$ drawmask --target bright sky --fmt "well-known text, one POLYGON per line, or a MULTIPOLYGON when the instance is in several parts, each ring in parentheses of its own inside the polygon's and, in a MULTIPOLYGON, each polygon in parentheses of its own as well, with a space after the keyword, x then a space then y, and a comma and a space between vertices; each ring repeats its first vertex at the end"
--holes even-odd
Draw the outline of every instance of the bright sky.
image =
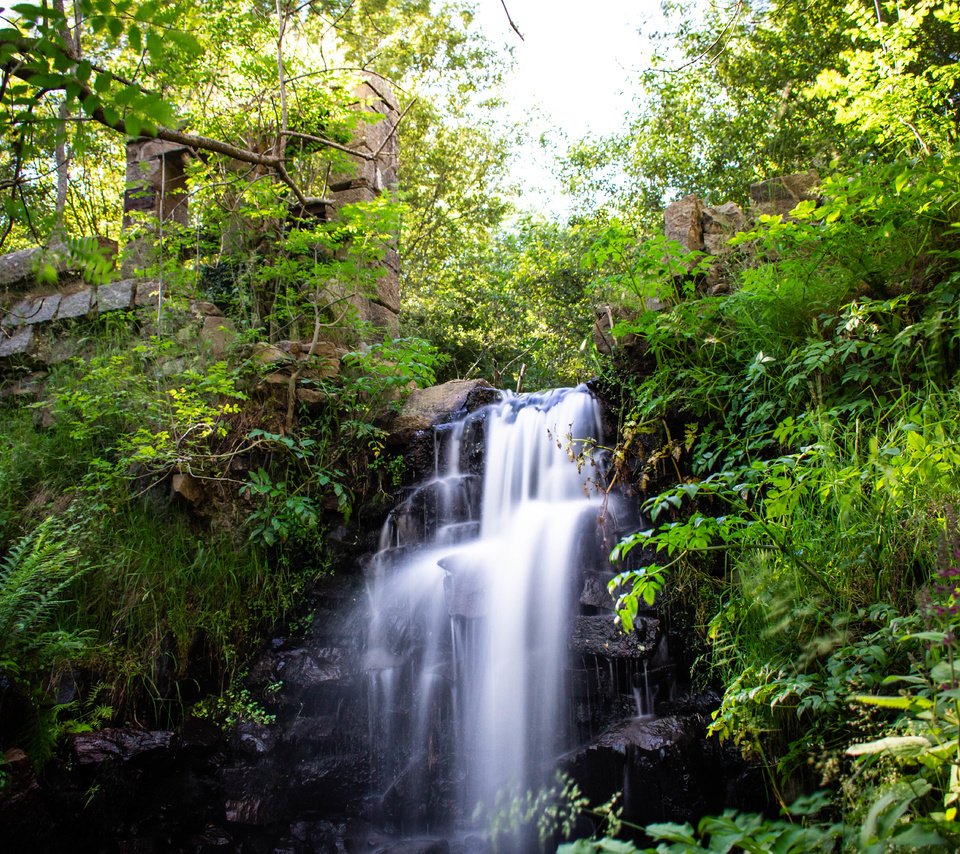
MULTIPOLYGON (((513 47, 517 64, 507 83, 506 96, 513 119, 533 115, 534 139, 545 132, 548 140, 565 147, 553 128, 563 131, 571 142, 589 133, 601 135, 616 130, 632 103, 632 93, 639 70, 646 66, 651 49, 646 35, 661 21, 659 0, 505 0, 511 17, 524 36, 524 42, 512 31, 500 0, 477 0, 477 18, 482 28, 495 43, 505 42, 513 47)), ((535 147, 520 156, 514 175, 525 186, 525 202, 533 207, 562 205, 549 175, 550 156, 535 147), (536 196, 529 191, 539 189, 536 196)))

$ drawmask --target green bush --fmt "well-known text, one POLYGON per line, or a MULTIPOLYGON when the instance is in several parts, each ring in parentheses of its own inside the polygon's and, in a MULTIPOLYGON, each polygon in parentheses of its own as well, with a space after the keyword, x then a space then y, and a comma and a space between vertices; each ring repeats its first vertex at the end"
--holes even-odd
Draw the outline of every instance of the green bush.
MULTIPOLYGON (((960 451, 955 438, 960 416, 960 278, 955 220, 960 199, 958 162, 948 160, 876 166, 825 180, 822 204, 801 203, 788 219, 772 217, 731 241, 743 255, 729 295, 702 296, 688 291, 668 312, 643 314, 617 331, 641 336, 652 371, 633 380, 620 452, 624 461, 643 433, 667 426, 661 450, 647 456, 640 488, 672 459, 677 481, 645 499, 648 528, 625 538, 613 552, 618 560, 640 545, 661 554, 654 563, 622 574, 612 582, 624 628, 629 629, 641 604, 682 596, 693 603, 709 652, 701 675, 726 687, 711 731, 734 742, 768 770, 772 789, 782 804, 822 784, 833 787, 833 816, 844 819, 842 833, 813 821, 821 843, 874 851, 954 845, 960 762, 956 749, 958 683, 953 667, 957 598, 954 564, 943 557, 959 539, 960 451)), ((764 850, 757 834, 780 832, 773 825, 731 815, 700 827, 702 837, 746 832, 744 850, 764 850)), ((703 850, 690 828, 661 837, 684 850, 703 850)))

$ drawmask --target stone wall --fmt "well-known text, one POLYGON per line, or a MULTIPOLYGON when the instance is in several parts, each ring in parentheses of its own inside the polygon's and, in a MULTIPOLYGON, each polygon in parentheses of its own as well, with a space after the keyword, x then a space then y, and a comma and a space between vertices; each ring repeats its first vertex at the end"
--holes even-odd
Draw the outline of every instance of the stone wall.
MULTIPOLYGON (((145 306, 151 293, 154 307, 162 290, 158 283, 139 274, 153 262, 158 231, 166 224, 185 226, 189 221, 189 198, 186 169, 192 151, 182 146, 156 139, 139 138, 126 143, 126 191, 124 197, 124 228, 138 230, 126 247, 119 281, 98 288, 85 285, 71 265, 73 260, 65 247, 50 250, 28 249, 0 256, 0 288, 17 303, 0 314, 0 361, 40 360, 50 348, 47 338, 55 330, 57 321, 95 316, 104 312, 145 306), (37 285, 37 270, 43 264, 61 278, 55 286, 43 288, 37 285)), ((330 220, 343 205, 369 201, 396 186, 399 161, 397 130, 400 115, 398 102, 387 81, 371 73, 357 89, 356 108, 366 114, 358 126, 350 147, 358 153, 350 158, 353 167, 329 177, 326 197, 310 200, 306 210, 299 204, 291 214, 295 219, 310 215, 330 220)), ((387 249, 372 293, 347 295, 361 318, 377 328, 392 333, 398 332, 399 296, 399 258, 395 243, 387 249)), ((116 255, 116 245, 100 249, 107 255, 116 255)))

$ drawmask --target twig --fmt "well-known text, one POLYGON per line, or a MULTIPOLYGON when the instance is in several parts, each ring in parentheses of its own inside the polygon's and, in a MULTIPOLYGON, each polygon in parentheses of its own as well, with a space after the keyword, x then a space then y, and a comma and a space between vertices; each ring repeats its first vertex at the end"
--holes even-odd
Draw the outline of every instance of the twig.
POLYGON ((404 109, 399 116, 396 122, 391 129, 384 140, 373 155, 373 160, 378 157, 389 140, 396 134, 400 124, 409 111, 417 102, 417 98, 414 98, 404 109))
POLYGON ((743 0, 737 0, 736 7, 734 15, 714 41, 703 50, 702 52, 692 59, 676 68, 670 69, 665 69, 670 73, 676 73, 685 69, 698 62, 709 54, 716 47, 720 44, 731 30, 738 22, 743 10, 743 0))
POLYGON ((503 8, 510 26, 522 41, 526 40, 514 21, 511 16, 505 0, 501 0, 501 4, 503 8))
POLYGON ((287 136, 303 139, 320 143, 327 147, 367 160, 372 160, 377 156, 350 148, 346 146, 332 141, 323 137, 294 131, 287 131, 287 136))

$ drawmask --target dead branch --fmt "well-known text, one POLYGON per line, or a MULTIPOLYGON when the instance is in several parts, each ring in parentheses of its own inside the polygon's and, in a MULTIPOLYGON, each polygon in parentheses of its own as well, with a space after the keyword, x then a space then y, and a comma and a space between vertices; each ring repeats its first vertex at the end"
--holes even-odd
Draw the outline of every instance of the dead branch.
POLYGON ((525 41, 524 37, 516 24, 513 20, 511 16, 505 0, 501 0, 501 4, 503 8, 510 26, 522 41, 525 41))

